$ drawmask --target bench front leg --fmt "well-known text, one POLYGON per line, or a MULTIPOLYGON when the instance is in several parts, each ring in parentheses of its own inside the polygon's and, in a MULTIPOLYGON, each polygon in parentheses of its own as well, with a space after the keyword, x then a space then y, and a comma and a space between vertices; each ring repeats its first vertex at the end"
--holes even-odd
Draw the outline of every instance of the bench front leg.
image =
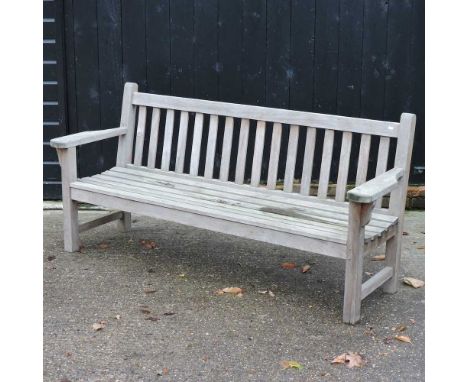
POLYGON ((122 217, 118 220, 117 221, 117 226, 118 230, 122 232, 126 232, 130 231, 131 227, 131 213, 122 211, 122 217))
POLYGON ((62 195, 63 205, 64 227, 63 225, 64 237, 64 249, 68 252, 75 252, 79 250, 80 246, 78 216, 78 207, 77 203, 71 199, 71 193, 70 184, 77 179, 76 147, 70 147, 72 148, 57 149, 58 156, 61 167, 62 195))
POLYGON ((347 246, 347 252, 345 278, 345 287, 343 311, 343 322, 353 324, 359 321, 361 308, 361 300, 363 269, 364 246, 365 232, 365 225, 369 222, 374 203, 363 203, 349 202, 349 218, 347 246))

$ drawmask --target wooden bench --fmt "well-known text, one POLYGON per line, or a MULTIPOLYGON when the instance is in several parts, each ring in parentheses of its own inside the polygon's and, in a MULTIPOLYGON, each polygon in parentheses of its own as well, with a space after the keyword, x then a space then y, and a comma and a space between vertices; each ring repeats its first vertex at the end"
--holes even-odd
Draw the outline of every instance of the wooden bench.
POLYGON ((382 285, 385 292, 393 293, 397 290, 401 248, 403 219, 416 116, 404 112, 399 123, 346 117, 142 93, 134 83, 126 83, 124 91, 120 127, 98 131, 88 131, 53 139, 50 144, 57 149, 62 171, 64 227, 64 245, 66 251, 77 251, 80 246, 78 233, 116 219, 123 230, 130 229, 130 214, 135 213, 206 229, 289 247, 346 260, 343 320, 347 323, 356 323, 360 317, 361 300, 382 285), (97 175, 83 178, 77 178, 76 146, 118 136, 116 167, 97 175), (386 258, 384 268, 363 283, 363 256, 386 244, 386 258), (104 217, 79 225, 77 202, 84 202, 119 210, 104 217), (347 192, 348 176, 353 138, 360 143, 356 176, 356 187, 347 192), (310 192, 316 142, 320 142, 321 159, 317 196, 311 196, 310 192), (367 181, 372 135, 379 144, 374 179, 367 181), (334 199, 328 198, 331 164, 334 157, 340 161, 334 199), (283 184, 278 183, 281 139, 288 139, 283 184), (394 168, 387 171, 391 147, 395 147, 394 168), (382 208, 382 197, 390 193, 389 208, 382 208), (299 189, 294 184, 294 172, 302 174, 299 189), (251 161, 251 175, 246 179, 246 165, 249 157, 251 161), (261 184, 262 169, 266 175, 266 184, 261 184), (238 144, 233 148, 233 136, 238 144), (304 157, 300 164, 297 157, 304 157), (303 155, 297 155, 301 147, 303 155))

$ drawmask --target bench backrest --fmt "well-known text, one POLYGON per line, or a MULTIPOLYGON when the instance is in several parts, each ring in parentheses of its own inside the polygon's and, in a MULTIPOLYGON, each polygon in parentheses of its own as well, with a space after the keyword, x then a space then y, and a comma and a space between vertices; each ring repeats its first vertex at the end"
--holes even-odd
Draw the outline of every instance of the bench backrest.
POLYGON ((404 185, 400 191, 391 194, 390 208, 399 211, 404 207, 414 132, 415 115, 403 113, 399 123, 245 105, 143 93, 138 92, 137 84, 127 83, 124 90, 121 121, 121 126, 128 128, 128 133, 120 138, 116 165, 133 164, 199 176, 255 186, 260 186, 262 167, 266 173, 266 187, 270 189, 279 188, 286 192, 292 192, 295 173, 301 173, 299 193, 310 196, 311 183, 316 145, 321 147, 321 160, 319 164, 317 198, 328 198, 332 157, 339 161, 334 198, 338 201, 345 201, 353 142, 360 138, 355 184, 359 185, 367 180, 369 169, 371 142, 379 143, 375 168, 375 176, 387 171, 389 158, 394 159, 394 166, 405 169, 404 185), (287 152, 282 155, 286 160, 282 187, 278 185, 281 139, 287 139, 287 152), (297 163, 300 130, 305 138, 302 163, 297 163), (245 171, 248 159, 251 161, 251 174, 247 180, 245 171), (337 137, 341 137, 341 145, 337 144, 337 137), (230 175, 229 168, 236 168, 230 175), (233 136, 237 138, 233 148, 233 136), (397 145, 390 144, 393 139, 397 145), (389 155, 394 147, 394 154, 389 155))

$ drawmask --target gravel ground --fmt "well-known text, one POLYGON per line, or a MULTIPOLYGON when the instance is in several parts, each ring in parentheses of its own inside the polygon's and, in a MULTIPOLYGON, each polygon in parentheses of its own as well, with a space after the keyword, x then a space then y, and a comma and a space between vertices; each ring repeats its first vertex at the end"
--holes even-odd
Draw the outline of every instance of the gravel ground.
MULTIPOLYGON (((344 261, 134 215, 132 229, 129 233, 119 233, 112 223, 81 234, 84 247, 81 253, 65 253, 62 249, 62 211, 44 211, 44 381, 356 381, 424 381, 424 288, 415 289, 402 284, 398 294, 387 295, 378 290, 363 301, 361 322, 353 327, 341 322, 344 275, 344 261), (344 365, 331 365, 331 359, 344 352, 359 352, 367 362, 360 368, 348 368, 344 365), (312 265, 309 272, 281 269, 280 264, 286 261, 312 265), (245 288, 244 296, 216 295, 214 291, 231 286, 245 288), (394 340, 399 323, 408 326, 403 333, 411 338, 412 344, 394 340), (303 365, 303 369, 283 369, 279 362, 292 359, 303 365), (144 249, 139 242, 143 240, 155 240, 157 249, 144 249), (92 325, 105 321, 103 330, 94 331, 92 325), (268 289, 275 295, 258 293, 268 289)), ((406 218, 401 277, 410 276, 424 280, 424 211, 408 211, 406 218)), ((376 272, 383 264, 366 258, 365 272, 376 272)), ((103 215, 101 211, 79 211, 83 221, 103 215)))

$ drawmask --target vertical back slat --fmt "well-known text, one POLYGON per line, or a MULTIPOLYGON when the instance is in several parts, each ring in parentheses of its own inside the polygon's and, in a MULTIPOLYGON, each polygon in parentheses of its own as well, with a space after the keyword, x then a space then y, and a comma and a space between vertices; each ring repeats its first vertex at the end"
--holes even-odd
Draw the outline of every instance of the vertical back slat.
POLYGON ((127 133, 119 137, 118 145, 117 158, 116 162, 117 166, 124 166, 129 163, 131 163, 135 124, 135 120, 136 106, 132 104, 132 98, 134 93, 138 91, 138 85, 134 83, 126 83, 124 89, 122 104, 122 109, 120 123, 120 127, 124 127, 127 128, 127 133))
POLYGON ((203 113, 197 113, 195 117, 194 128, 191 157, 190 166, 190 174, 197 176, 198 174, 200 156, 201 144, 203 128, 203 113))
POLYGON ((169 170, 170 161, 171 153, 172 138, 173 134, 174 114, 174 110, 168 109, 166 115, 165 129, 164 138, 163 150, 162 154, 161 169, 165 171, 169 170))
POLYGON ((228 181, 230 159, 231 153, 232 142, 234 121, 233 117, 226 117, 224 133, 223 142, 221 162, 220 171, 220 180, 224 181, 228 181))
POLYGON ((356 179, 356 186, 357 186, 365 182, 367 177, 368 166, 370 149, 371 139, 371 135, 366 134, 362 134, 361 138, 359 154, 358 165, 356 179))
POLYGON ((249 125, 250 121, 247 119, 242 119, 241 122, 239 137, 238 149, 236 167, 235 178, 235 182, 239 184, 243 184, 244 182, 245 171, 247 148, 248 144, 249 132, 249 125))
POLYGON ((347 181, 348 177, 350 157, 352 142, 352 132, 343 132, 341 148, 340 154, 339 167, 336 190, 336 195, 335 197, 336 201, 345 201, 347 181))
POLYGON ((280 151, 282 127, 281 123, 274 123, 273 128, 271 144, 270 157, 269 162, 267 182, 267 189, 275 189, 276 187, 278 168, 278 164, 280 151))
POLYGON ((213 178, 213 173, 215 156, 217 136, 218 126, 218 115, 211 115, 210 118, 209 131, 208 135, 207 150, 205 168, 204 176, 209 179, 213 178))
POLYGON ((155 168, 156 156, 157 147, 158 141, 159 130, 160 114, 160 108, 153 108, 150 132, 150 137, 148 155, 148 160, 147 164, 149 168, 155 168))
POLYGON ((145 134, 146 120, 146 106, 140 106, 138 113, 138 123, 136 133, 135 143, 134 164, 141 167, 142 162, 143 150, 145 134))
POLYGON ((258 187, 260 182, 262 161, 263 157, 264 144, 265 130, 266 125, 264 121, 257 121, 256 131, 254 152, 252 165, 251 186, 258 187))
POLYGON ((306 141, 304 155, 303 169, 302 173, 301 182, 300 193, 303 195, 309 195, 310 191, 310 186, 313 167, 314 154, 315 150, 316 132, 316 128, 307 128, 306 141))
POLYGON ((180 115, 180 120, 177 147, 176 159, 175 172, 179 173, 183 173, 184 167, 186 147, 187 135, 189 115, 187 111, 182 111, 180 115))
MULTIPOLYGON (((377 176, 385 172, 387 168, 388 159, 390 143, 390 138, 388 137, 381 137, 379 143, 378 156, 377 161, 376 172, 376 176, 377 176)), ((376 208, 380 208, 382 203, 382 198, 381 198, 376 201, 376 208)))
POLYGON ((299 132, 299 126, 295 125, 291 125, 290 127, 287 154, 287 158, 285 171, 284 184, 284 191, 289 192, 293 192, 293 186, 295 170, 297 151, 299 132))
POLYGON ((321 165, 319 181, 318 194, 317 196, 320 198, 326 198, 328 193, 328 185, 329 181, 331 164, 333 152, 334 134, 334 130, 327 129, 325 132, 324 143, 323 148, 321 165))

